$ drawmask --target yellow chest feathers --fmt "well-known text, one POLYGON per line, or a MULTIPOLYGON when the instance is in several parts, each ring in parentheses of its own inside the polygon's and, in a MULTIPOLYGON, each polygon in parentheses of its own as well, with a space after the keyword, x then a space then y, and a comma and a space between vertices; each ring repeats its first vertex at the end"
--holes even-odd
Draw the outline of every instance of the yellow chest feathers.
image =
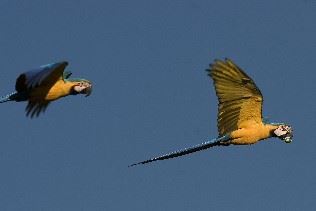
POLYGON ((75 82, 71 82, 67 81, 66 82, 62 80, 58 80, 53 86, 40 86, 33 89, 30 94, 30 100, 36 100, 53 101, 66 96, 70 94, 72 88, 75 84, 75 82))
POLYGON ((252 126, 244 128, 242 128, 232 132, 231 135, 232 139, 232 143, 237 145, 252 144, 253 144, 259 141, 270 137, 271 135, 271 130, 275 129, 277 127, 272 125, 258 124, 253 124, 252 126))

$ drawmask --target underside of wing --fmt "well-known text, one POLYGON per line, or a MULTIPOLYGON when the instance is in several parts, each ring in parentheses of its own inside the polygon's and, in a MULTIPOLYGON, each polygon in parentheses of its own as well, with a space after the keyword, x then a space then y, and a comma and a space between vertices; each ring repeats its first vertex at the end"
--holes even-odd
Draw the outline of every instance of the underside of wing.
POLYGON ((219 135, 222 136, 235 130, 256 122, 261 124, 262 120, 262 106, 263 98, 261 92, 250 77, 240 68, 229 59, 225 59, 225 61, 216 60, 213 64, 210 65, 210 69, 207 70, 212 78, 213 79, 215 88, 219 103, 218 108, 218 127, 219 135))
POLYGON ((36 117, 38 117, 40 113, 45 112, 46 109, 49 104, 49 102, 47 101, 39 102, 35 102, 29 101, 27 106, 25 110, 26 112, 26 116, 30 116, 31 118, 36 117))
POLYGON ((15 87, 17 92, 22 92, 27 91, 35 87, 43 85, 44 86, 51 86, 58 80, 62 77, 63 77, 63 73, 65 68, 68 64, 68 62, 61 62, 57 63, 54 63, 42 66, 40 68, 36 69, 23 73, 17 78, 15 87))

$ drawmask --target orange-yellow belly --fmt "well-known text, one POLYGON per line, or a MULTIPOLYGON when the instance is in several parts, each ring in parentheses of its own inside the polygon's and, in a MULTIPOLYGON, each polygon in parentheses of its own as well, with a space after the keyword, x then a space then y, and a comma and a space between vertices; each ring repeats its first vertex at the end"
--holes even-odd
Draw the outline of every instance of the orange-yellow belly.
POLYGON ((253 124, 253 125, 233 131, 231 134, 232 139, 231 143, 237 145, 241 145, 254 144, 261 140, 268 138, 271 136, 271 131, 275 126, 270 125, 258 124, 253 124))
POLYGON ((53 101, 66 96, 70 94, 71 89, 74 84, 71 82, 64 82, 63 80, 59 80, 52 86, 40 86, 33 89, 30 94, 30 100, 33 101, 53 101))

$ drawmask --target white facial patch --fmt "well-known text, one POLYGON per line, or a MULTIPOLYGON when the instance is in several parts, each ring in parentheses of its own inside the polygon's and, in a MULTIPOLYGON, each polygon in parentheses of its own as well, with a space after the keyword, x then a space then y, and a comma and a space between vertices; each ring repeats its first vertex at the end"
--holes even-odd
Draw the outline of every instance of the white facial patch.
POLYGON ((279 137, 280 136, 284 135, 288 132, 284 131, 281 127, 280 129, 280 125, 275 131, 274 129, 274 134, 279 137))
POLYGON ((83 86, 77 85, 75 87, 74 85, 74 90, 79 93, 85 89, 87 87, 83 86))
POLYGON ((284 136, 285 135, 291 131, 291 128, 289 126, 285 125, 280 125, 275 131, 274 129, 274 134, 279 137, 282 136, 284 136))
POLYGON ((79 83, 76 85, 75 85, 73 89, 78 93, 80 93, 87 88, 89 88, 90 87, 91 89, 91 84, 86 82, 85 82, 81 82, 79 83))

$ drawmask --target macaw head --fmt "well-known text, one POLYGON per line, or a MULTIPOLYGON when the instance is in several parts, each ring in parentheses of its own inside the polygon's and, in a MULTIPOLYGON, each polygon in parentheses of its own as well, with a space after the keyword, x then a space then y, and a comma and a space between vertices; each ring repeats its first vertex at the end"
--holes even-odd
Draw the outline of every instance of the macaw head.
POLYGON ((275 135, 277 137, 284 141, 286 143, 291 143, 292 141, 293 135, 293 131, 291 127, 291 126, 283 124, 279 125, 273 132, 275 135))
POLYGON ((90 81, 83 79, 79 79, 75 81, 72 81, 76 83, 75 84, 72 89, 72 94, 76 95, 77 94, 85 94, 86 97, 90 95, 92 92, 92 83, 90 81))

